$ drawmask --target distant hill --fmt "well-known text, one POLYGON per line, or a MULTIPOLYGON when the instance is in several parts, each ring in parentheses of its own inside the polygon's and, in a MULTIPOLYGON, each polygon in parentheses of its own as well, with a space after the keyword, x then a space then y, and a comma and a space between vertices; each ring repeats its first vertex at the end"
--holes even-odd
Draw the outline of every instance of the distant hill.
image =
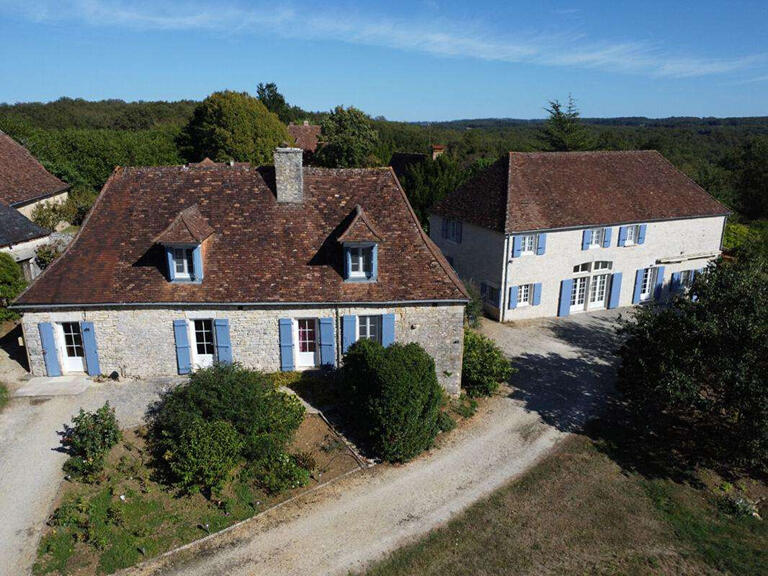
MULTIPOLYGON (((597 118, 582 118, 584 123, 593 125, 639 127, 663 127, 728 126, 768 126, 768 116, 761 117, 735 117, 727 118, 705 117, 678 117, 658 118, 636 117, 597 118)), ((430 122, 413 122, 418 125, 456 129, 494 129, 536 125, 544 123, 546 119, 485 118, 477 119, 464 119, 448 121, 430 122)))

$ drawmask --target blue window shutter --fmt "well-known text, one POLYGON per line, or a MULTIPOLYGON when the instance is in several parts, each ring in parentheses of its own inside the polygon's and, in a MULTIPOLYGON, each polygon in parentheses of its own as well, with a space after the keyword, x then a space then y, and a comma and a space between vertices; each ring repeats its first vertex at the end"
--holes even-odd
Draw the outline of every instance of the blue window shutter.
POLYGON ((228 319, 214 319, 213 324, 214 324, 215 338, 217 361, 222 364, 232 364, 232 350, 231 346, 229 324, 228 319))
POLYGON ((535 283, 533 286, 533 298, 532 305, 536 306, 540 305, 541 301, 542 285, 541 283, 535 283))
POLYGON ((592 231, 590 230, 584 230, 583 232, 582 243, 582 250, 588 250, 591 241, 592 235, 592 231))
POLYGON ((619 247, 623 247, 626 245, 627 233, 627 227, 622 225, 619 229, 618 244, 619 247))
POLYGON ((546 251, 546 245, 547 233, 539 233, 537 239, 537 244, 536 255, 544 255, 546 251))
POLYGON ((356 315, 344 315, 342 318, 342 352, 346 353, 350 347, 354 344, 357 338, 356 329, 356 315))
POLYGON ((372 269, 370 279, 376 281, 378 277, 378 245, 374 244, 372 248, 372 269))
POLYGON ((173 320, 176 349, 178 372, 180 374, 187 374, 191 372, 191 359, 186 320, 173 320))
POLYGON ((566 279, 561 282, 560 299, 558 312, 558 316, 569 316, 571 295, 573 287, 573 279, 566 279))
POLYGON ((663 266, 658 266, 656 274, 656 282, 654 290, 654 298, 658 300, 661 296, 663 288, 665 267, 663 266))
POLYGON ((644 269, 638 269, 636 272, 635 284, 632 303, 635 304, 639 303, 642 291, 642 284, 644 272, 644 269))
POLYGON ((612 228, 608 227, 607 226, 604 230, 603 247, 606 248, 610 247, 611 241, 612 232, 612 228))
POLYGON ((395 340, 395 315, 391 313, 382 315, 382 345, 386 347, 392 344, 395 340))
POLYGON ((171 247, 165 247, 167 264, 168 270, 168 280, 172 282, 175 281, 175 264, 173 250, 171 247))
POLYGON ((514 309, 517 307, 517 303, 519 288, 518 286, 513 286, 509 288, 509 292, 508 309, 514 309))
POLYGON ((202 281, 204 276, 202 257, 202 249, 200 245, 199 245, 193 249, 193 270, 191 275, 193 279, 198 281, 202 281))
POLYGON ((343 247, 344 259, 344 280, 349 279, 350 275, 351 265, 351 251, 349 247, 343 247))
POLYGON ((637 244, 644 244, 645 241, 647 225, 643 224, 639 226, 639 228, 637 240, 637 244))
POLYGON ((39 323, 38 328, 40 334, 46 372, 49 377, 61 376, 61 369, 56 349, 53 325, 50 323, 39 323))
POLYGON ((280 349, 281 371, 291 371, 294 369, 293 346, 293 321, 289 318, 279 318, 279 339, 280 349))
POLYGON ((512 256, 516 258, 521 256, 522 238, 519 236, 514 236, 513 239, 513 251, 512 256))
POLYGON ((670 285, 670 293, 674 293, 678 292, 681 288, 681 272, 673 272, 671 276, 670 285))
POLYGON ((85 357, 87 373, 92 376, 97 376, 101 374, 98 356, 98 352, 95 334, 94 326, 92 322, 81 322, 80 326, 85 357))
POLYGON ((612 273, 611 279, 610 292, 610 296, 608 308, 612 309, 619 307, 622 278, 622 272, 612 273))
POLYGON ((320 331, 320 356, 322 365, 331 366, 335 365, 335 343, 333 322, 333 318, 327 317, 319 319, 320 331))

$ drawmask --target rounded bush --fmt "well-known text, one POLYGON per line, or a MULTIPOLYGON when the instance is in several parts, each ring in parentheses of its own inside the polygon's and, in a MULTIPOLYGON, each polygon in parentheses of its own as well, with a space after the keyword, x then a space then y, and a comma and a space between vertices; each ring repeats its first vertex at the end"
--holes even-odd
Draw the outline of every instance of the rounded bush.
POLYGON ((71 457, 64 463, 64 470, 74 476, 89 480, 102 471, 106 454, 119 442, 121 436, 114 410, 107 401, 102 407, 93 412, 87 412, 81 409, 78 415, 73 418, 71 426, 65 426, 64 431, 60 433, 62 445, 71 457))
POLYGON ((377 343, 364 339, 351 347, 345 358, 342 370, 342 380, 349 389, 359 428, 369 441, 374 452, 383 459, 389 461, 408 461, 431 446, 439 430, 438 421, 443 390, 438 383, 433 360, 420 345, 413 343, 404 345, 394 344, 385 349, 377 343))
POLYGON ((472 330, 465 330, 462 376, 462 387, 469 397, 491 396, 498 388, 501 382, 506 381, 514 371, 503 353, 492 340, 472 330))

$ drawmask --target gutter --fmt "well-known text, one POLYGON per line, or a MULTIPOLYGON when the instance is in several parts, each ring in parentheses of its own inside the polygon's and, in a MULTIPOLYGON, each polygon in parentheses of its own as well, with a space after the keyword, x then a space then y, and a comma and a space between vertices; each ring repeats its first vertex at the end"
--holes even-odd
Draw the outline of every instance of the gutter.
POLYGON ((30 204, 61 194, 70 190, 72 186, 71 185, 67 185, 62 188, 55 191, 51 192, 29 199, 24 200, 9 204, 10 207, 15 208, 23 207, 30 204))
POLYGON ((22 312, 40 310, 69 309, 129 308, 232 308, 251 309, 314 307, 331 307, 352 306, 359 307, 363 306, 378 307, 384 306, 423 305, 466 305, 469 299, 450 299, 446 300, 428 299, 422 300, 360 301, 280 302, 138 302, 134 303, 128 302, 78 303, 48 304, 44 303, 40 304, 12 304, 7 308, 22 312))

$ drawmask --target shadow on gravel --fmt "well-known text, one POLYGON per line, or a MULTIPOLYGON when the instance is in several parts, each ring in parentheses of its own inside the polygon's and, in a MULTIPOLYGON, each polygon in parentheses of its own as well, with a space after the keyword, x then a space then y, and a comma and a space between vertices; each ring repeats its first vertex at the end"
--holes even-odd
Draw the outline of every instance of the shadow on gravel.
POLYGON ((25 371, 29 371, 27 356, 24 348, 18 344, 22 335, 22 329, 20 324, 12 328, 0 338, 0 348, 9 356, 10 360, 19 364, 25 371))
POLYGON ((566 320, 554 322, 549 328, 556 337, 571 347, 570 353, 522 354, 512 359, 512 364, 517 370, 509 380, 514 389, 511 397, 524 402, 526 408, 539 414, 544 422, 564 432, 576 432, 582 430, 587 421, 610 407, 616 401, 613 394, 617 363, 615 352, 619 343, 615 321, 607 318, 594 318, 584 324, 566 320))

